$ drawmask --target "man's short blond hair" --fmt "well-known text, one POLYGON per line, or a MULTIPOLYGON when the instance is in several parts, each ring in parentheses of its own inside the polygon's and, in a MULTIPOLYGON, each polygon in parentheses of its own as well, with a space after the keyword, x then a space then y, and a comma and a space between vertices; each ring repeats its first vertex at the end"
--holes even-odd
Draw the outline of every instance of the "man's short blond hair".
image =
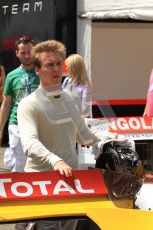
POLYGON ((41 63, 39 59, 39 54, 43 53, 44 52, 57 52, 62 56, 63 60, 65 59, 66 55, 66 48, 64 44, 58 41, 54 40, 46 40, 48 41, 44 41, 39 43, 32 48, 32 52, 31 52, 33 63, 33 64, 35 67, 39 67, 39 68, 41 67, 41 63))

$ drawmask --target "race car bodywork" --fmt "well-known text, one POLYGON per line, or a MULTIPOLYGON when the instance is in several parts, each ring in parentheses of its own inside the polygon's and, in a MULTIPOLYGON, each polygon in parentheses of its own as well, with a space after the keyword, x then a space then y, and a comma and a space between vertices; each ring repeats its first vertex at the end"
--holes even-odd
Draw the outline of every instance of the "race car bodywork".
POLYGON ((103 230, 127 230, 131 229, 148 230, 153 230, 153 211, 145 211, 131 208, 132 199, 131 196, 113 197, 109 192, 109 188, 105 186, 104 173, 102 170, 96 169, 94 170, 77 170, 73 171, 73 176, 70 178, 60 176, 58 172, 28 173, 5 173, 0 175, 0 223, 8 223, 26 221, 33 221, 47 218, 75 218, 86 217, 92 220, 103 230))

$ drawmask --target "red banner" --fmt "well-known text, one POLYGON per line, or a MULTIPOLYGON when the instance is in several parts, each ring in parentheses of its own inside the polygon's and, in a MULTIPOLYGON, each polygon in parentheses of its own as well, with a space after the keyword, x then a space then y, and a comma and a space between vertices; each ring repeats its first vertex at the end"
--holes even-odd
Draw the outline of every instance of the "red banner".
POLYGON ((115 117, 117 118, 112 118, 108 119, 109 123, 109 129, 111 132, 124 133, 139 133, 153 132, 153 118, 151 117, 115 117))
POLYGON ((0 200, 19 200, 32 199, 65 198, 72 198, 74 197, 107 195, 108 194, 107 189, 105 186, 103 178, 102 171, 98 169, 94 170, 74 170, 72 177, 68 177, 62 176, 57 172, 53 171, 49 172, 44 172, 22 173, 8 173, 0 174, 0 200))

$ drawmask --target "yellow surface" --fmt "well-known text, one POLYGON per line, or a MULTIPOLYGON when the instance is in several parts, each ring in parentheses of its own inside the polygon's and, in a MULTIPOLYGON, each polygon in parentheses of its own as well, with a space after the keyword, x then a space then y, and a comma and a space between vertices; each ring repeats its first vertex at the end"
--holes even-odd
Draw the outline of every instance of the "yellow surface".
POLYGON ((153 230, 153 211, 146 211, 130 209, 118 208, 106 197, 89 197, 87 198, 60 199, 36 200, 34 201, 0 202, 0 222, 8 222, 18 220, 16 221, 24 220, 40 218, 53 217, 76 216, 87 216, 93 220, 102 230, 153 230))

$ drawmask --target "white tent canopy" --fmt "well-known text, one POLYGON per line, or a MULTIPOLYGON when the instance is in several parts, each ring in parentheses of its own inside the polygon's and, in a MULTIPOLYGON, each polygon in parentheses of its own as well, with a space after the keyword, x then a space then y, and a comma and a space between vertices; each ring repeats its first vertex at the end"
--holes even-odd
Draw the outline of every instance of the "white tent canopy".
POLYGON ((92 20, 97 19, 124 19, 128 18, 137 20, 141 20, 152 21, 153 19, 153 1, 143 0, 102 0, 85 0, 83 5, 80 0, 78 3, 78 16, 92 20))
MULTIPOLYGON (((82 55, 85 61, 90 78, 93 80, 95 85, 98 84, 96 91, 98 87, 102 88, 99 83, 96 83, 96 80, 101 73, 100 69, 102 65, 100 64, 101 58, 105 49, 106 49, 106 57, 103 62, 107 60, 108 54, 110 50, 110 57, 113 57, 114 53, 112 54, 113 51, 112 46, 113 42, 117 42, 114 39, 120 35, 123 40, 114 46, 113 47, 118 47, 118 54, 115 59, 120 63, 119 59, 119 55, 121 51, 125 49, 129 44, 129 47, 123 55, 125 57, 127 54, 127 61, 124 62, 124 57, 123 60, 121 54, 121 60, 125 66, 125 70, 129 64, 130 68, 127 72, 132 72, 132 74, 129 73, 130 77, 133 74, 140 79, 140 75, 143 82, 141 85, 143 85, 139 92, 140 95, 134 97, 141 98, 145 98, 145 93, 147 92, 148 80, 149 72, 152 67, 152 52, 151 48, 153 35, 152 27, 153 17, 153 0, 84 0, 77 0, 77 14, 78 18, 77 23, 77 52, 82 55), (112 19, 112 21, 115 19, 129 19, 142 20, 147 22, 145 23, 133 23, 127 27, 125 25, 121 26, 121 30, 116 28, 116 25, 111 25, 109 30, 109 23, 105 24, 102 19, 112 19), (96 19, 100 19, 101 22, 92 22, 96 19), (128 37, 132 39, 130 43, 128 37), (135 53, 131 57, 131 52, 135 53), (122 43, 125 46, 121 47, 122 43), (94 54, 97 55, 95 59, 94 54), (107 35, 109 39, 107 41, 107 35), (137 49, 137 45, 140 45, 137 49), (142 55, 143 52, 146 55, 142 55), (142 61, 142 64, 139 62, 142 61), (108 28, 108 30, 104 28, 108 28), (143 72, 145 69, 145 73, 143 72)), ((114 89, 114 96, 110 95, 110 98, 120 98, 120 96, 116 96, 116 92, 120 92, 120 90, 114 89)), ((112 71, 112 75, 120 76, 120 71, 116 73, 112 71)), ((105 96, 109 97, 109 88, 108 91, 105 83, 106 92, 108 92, 105 96)), ((108 63, 103 67, 109 66, 109 61, 111 58, 108 58, 108 63)), ((116 68, 114 66, 116 72, 119 69, 121 72, 121 68, 116 68)), ((125 76, 124 70, 121 75, 125 76)), ((134 89, 136 87, 133 83, 134 89)), ((113 60, 110 65, 112 66, 113 60)), ((103 81, 108 78, 104 78, 103 81)), ((108 73, 107 69, 105 72, 108 73)), ((132 93, 135 94, 135 91, 132 93)), ((101 75, 103 76, 107 74, 101 75)), ((138 93, 138 89, 136 92, 138 93)))

